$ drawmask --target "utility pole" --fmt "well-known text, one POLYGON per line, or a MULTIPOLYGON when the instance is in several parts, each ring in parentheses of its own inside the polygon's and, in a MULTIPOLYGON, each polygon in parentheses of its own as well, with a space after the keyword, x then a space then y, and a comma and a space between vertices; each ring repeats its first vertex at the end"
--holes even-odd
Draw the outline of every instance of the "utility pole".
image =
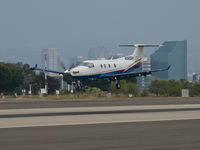
POLYGON ((63 91, 64 86, 63 88, 64 84, 63 79, 63 75, 61 73, 60 77, 61 75, 61 88, 63 91))
MULTIPOLYGON (((44 71, 45 77, 45 86, 46 94, 48 94, 48 86, 47 77, 47 73, 48 72, 44 71)), ((47 54, 44 54, 45 60, 45 71, 47 68, 47 54)))

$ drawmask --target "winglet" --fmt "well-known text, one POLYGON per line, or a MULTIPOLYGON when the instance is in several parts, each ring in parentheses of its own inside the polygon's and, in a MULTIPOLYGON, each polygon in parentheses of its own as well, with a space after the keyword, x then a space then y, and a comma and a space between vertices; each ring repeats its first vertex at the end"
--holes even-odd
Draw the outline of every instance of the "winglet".
POLYGON ((169 70, 171 66, 169 65, 167 68, 167 70, 169 70))
POLYGON ((169 70, 171 66, 169 65, 168 67, 160 70, 161 71, 165 71, 169 70))

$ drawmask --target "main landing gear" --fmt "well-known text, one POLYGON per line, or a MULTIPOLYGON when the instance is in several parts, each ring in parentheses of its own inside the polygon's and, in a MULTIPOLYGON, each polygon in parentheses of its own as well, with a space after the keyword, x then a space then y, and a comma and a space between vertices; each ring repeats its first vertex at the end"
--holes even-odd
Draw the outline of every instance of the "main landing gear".
POLYGON ((115 77, 116 83, 116 89, 120 89, 121 85, 120 84, 120 80, 116 78, 115 77))

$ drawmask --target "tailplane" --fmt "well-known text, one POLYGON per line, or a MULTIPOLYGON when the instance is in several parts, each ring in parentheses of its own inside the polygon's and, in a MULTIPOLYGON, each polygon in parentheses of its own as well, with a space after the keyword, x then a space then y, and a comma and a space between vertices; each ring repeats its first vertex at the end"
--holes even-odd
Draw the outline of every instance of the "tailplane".
POLYGON ((142 44, 134 44, 132 45, 120 45, 120 47, 135 47, 135 49, 132 55, 135 57, 139 59, 140 58, 142 58, 143 50, 144 52, 144 47, 159 47, 163 45, 156 45, 142 44))

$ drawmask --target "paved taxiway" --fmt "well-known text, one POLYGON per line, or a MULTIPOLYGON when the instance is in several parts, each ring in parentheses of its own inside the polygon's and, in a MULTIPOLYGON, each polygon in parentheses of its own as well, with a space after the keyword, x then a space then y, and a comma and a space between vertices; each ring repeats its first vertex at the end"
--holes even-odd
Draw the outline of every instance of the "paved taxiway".
POLYGON ((39 101, 37 100, 29 101, 33 104, 28 104, 28 101, 21 100, 17 102, 9 101, 1 101, 0 118, 0 149, 4 150, 8 149, 82 149, 182 149, 200 149, 200 106, 198 98, 195 98, 190 101, 187 99, 177 99, 173 102, 169 99, 147 99, 147 105, 143 104, 145 100, 143 98, 141 102, 138 99, 133 101, 129 100, 106 101, 85 101, 90 104, 87 108, 82 100, 78 107, 74 105, 71 100, 69 103, 58 101, 59 103, 69 104, 73 105, 67 107, 58 105, 55 107, 46 107, 49 106, 53 106, 54 101, 47 101, 49 103, 44 103, 45 101, 39 101), (98 102, 102 105, 97 106, 98 102), (10 106, 13 104, 15 109, 10 106), (162 100, 164 104, 161 105, 162 100), (114 104, 116 102, 119 104, 114 104))

